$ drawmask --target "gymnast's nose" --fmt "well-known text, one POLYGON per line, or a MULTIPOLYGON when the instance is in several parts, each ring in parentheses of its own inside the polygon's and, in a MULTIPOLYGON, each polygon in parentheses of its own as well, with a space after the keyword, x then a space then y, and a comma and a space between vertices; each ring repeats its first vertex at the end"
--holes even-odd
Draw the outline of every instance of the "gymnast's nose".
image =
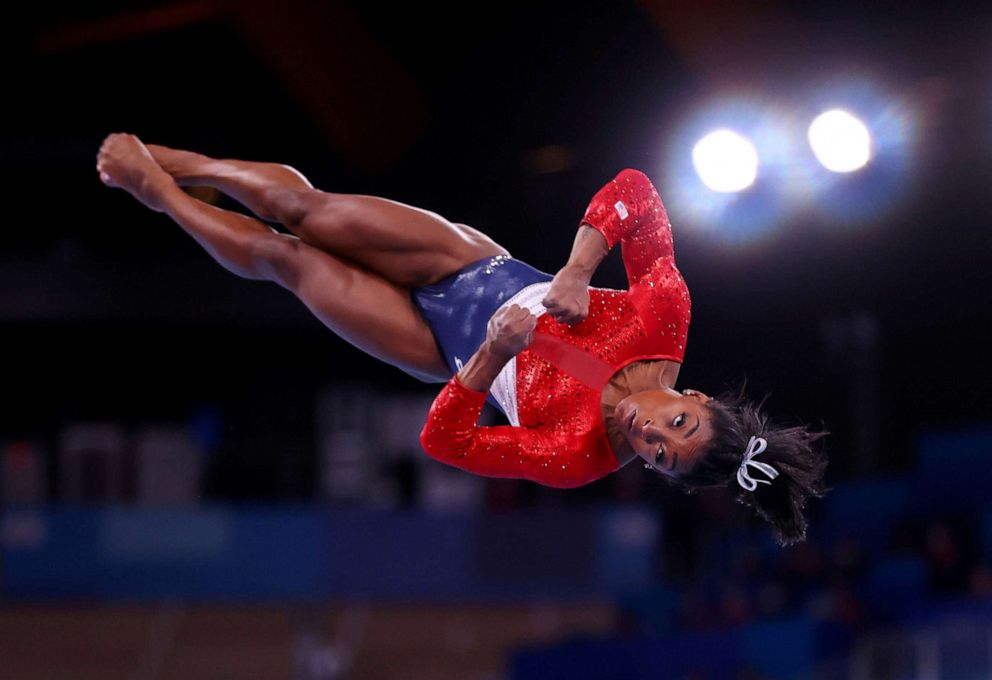
POLYGON ((639 428, 640 432, 642 438, 651 443, 660 441, 660 431, 650 418, 647 418, 639 428))

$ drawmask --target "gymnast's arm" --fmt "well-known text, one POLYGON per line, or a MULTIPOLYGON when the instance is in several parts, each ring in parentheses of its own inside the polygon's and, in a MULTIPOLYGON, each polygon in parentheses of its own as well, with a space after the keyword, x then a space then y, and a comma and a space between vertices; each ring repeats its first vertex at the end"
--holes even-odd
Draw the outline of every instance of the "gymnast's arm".
POLYGON ((673 257, 671 230, 667 215, 657 191, 644 173, 633 169, 625 169, 596 193, 590 202, 579 226, 568 263, 555 276, 548 293, 542 302, 552 317, 561 322, 572 324, 580 322, 587 316, 589 300, 588 286, 594 272, 607 253, 619 242, 623 247, 623 258, 629 282, 632 286, 650 272, 655 262, 662 258, 673 257))
POLYGON ((463 384, 457 373, 442 390, 432 405, 420 437, 423 448, 433 459, 468 472, 489 477, 524 479, 557 488, 573 488, 587 483, 612 470, 602 470, 602 460, 582 455, 582 435, 553 432, 542 428, 517 427, 508 425, 484 427, 477 425, 486 397, 486 392, 473 390, 463 384))
POLYGON ((588 287, 593 274, 610 249, 606 239, 598 230, 588 224, 582 223, 577 231, 569 259, 565 266, 555 275, 551 286, 542 303, 553 318, 562 323, 573 324, 581 322, 588 314, 589 304, 588 287))
POLYGON ((510 359, 530 344, 537 319, 527 310, 514 305, 496 312, 489 325, 486 341, 457 374, 445 386, 433 403, 420 436, 422 447, 433 459, 482 476, 526 479, 550 486, 565 488, 580 486, 597 476, 591 460, 574 454, 581 447, 580 437, 549 432, 543 429, 509 426, 479 427, 478 422, 488 391, 496 377, 510 359))

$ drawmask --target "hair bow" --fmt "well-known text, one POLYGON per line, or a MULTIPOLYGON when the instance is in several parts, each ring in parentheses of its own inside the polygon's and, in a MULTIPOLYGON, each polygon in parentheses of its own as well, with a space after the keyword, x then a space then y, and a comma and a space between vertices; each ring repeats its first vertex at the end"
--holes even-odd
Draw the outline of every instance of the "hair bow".
POLYGON ((741 487, 752 492, 756 490, 758 483, 769 484, 780 474, 775 468, 768 464, 753 460, 753 458, 764 451, 767 446, 767 442, 763 437, 751 436, 748 445, 737 473, 737 480, 741 487), (748 469, 749 465, 768 476, 769 480, 754 479, 750 475, 748 469))

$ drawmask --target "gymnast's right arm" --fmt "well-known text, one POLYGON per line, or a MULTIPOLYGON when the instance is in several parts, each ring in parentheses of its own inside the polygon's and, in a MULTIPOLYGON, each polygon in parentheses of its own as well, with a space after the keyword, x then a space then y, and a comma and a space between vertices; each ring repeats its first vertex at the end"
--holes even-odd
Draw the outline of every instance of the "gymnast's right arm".
POLYGON ((572 324, 582 321, 588 313, 589 296, 588 287, 594 272, 607 253, 618 243, 622 243, 623 259, 629 282, 632 286, 651 272, 656 262, 662 259, 673 257, 671 227, 660 197, 648 177, 641 171, 629 168, 623 170, 595 194, 582 217, 568 263, 557 273, 545 298, 542 302, 552 317, 561 322, 572 324))
POLYGON ((590 468, 591 464, 584 456, 574 455, 580 445, 578 437, 553 433, 542 429, 510 426, 480 427, 478 421, 488 391, 499 372, 510 358, 530 344, 536 318, 525 309, 513 305, 497 312, 490 321, 486 340, 476 353, 442 390, 432 405, 420 437, 424 450, 435 459, 463 470, 483 476, 526 479, 550 486, 564 488, 580 486, 596 476, 590 468))

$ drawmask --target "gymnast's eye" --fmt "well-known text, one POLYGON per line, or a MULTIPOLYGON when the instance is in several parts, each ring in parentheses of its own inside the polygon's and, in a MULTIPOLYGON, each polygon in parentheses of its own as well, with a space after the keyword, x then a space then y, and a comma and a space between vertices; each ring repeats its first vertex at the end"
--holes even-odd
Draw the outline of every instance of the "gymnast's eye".
POLYGON ((684 413, 676 417, 673 421, 672 425, 675 427, 680 427, 685 423, 686 418, 684 413))

